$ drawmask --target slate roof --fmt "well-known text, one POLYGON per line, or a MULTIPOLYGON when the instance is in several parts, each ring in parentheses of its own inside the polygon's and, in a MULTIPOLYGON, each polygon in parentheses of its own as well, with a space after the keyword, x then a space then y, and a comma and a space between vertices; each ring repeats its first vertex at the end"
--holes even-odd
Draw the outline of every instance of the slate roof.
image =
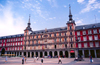
POLYGON ((92 24, 84 25, 76 26, 75 30, 79 30, 86 29, 96 28, 100 27, 100 23, 94 23, 96 24, 92 24))
POLYGON ((0 37, 0 39, 4 39, 11 38, 22 37, 25 35, 23 34, 16 34, 18 35, 13 35, 0 37))
MULTIPOLYGON (((96 28, 100 27, 100 23, 96 23, 94 24, 90 24, 84 25, 76 26, 75 30, 80 30, 87 29, 96 28)), ((47 29, 47 32, 54 32, 59 31, 63 31, 67 30, 67 25, 66 27, 62 27, 50 29, 47 29)), ((24 34, 16 34, 18 35, 13 35, 0 37, 0 39, 12 38, 24 36, 24 34)), ((32 31, 31 35, 32 34, 36 34, 45 33, 45 30, 40 30, 38 31, 32 31)))

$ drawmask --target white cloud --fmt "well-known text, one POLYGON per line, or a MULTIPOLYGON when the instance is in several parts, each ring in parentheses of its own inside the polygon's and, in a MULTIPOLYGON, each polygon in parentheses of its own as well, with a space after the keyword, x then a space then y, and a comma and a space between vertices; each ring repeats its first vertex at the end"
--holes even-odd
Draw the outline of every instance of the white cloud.
POLYGON ((0 30, 0 36, 2 36, 11 35, 24 33, 24 30, 26 26, 24 25, 27 23, 24 23, 23 17, 19 16, 15 17, 17 18, 12 17, 14 16, 14 14, 12 10, 12 6, 8 6, 11 4, 8 5, 3 7, 1 12, 3 13, 0 15, 0 28, 1 32, 0 30))
POLYGON ((51 17, 53 18, 48 18, 50 19, 53 20, 51 19, 56 19, 56 17, 51 17))
POLYGON ((50 4, 52 7, 58 7, 57 2, 56 0, 47 0, 50 4))
POLYGON ((65 8, 68 6, 64 5, 65 8))
POLYGON ((81 10, 80 14, 81 13, 83 13, 91 11, 91 10, 100 9, 100 3, 95 0, 89 0, 88 3, 87 3, 85 8, 81 10))
POLYGON ((83 19, 78 20, 76 21, 76 25, 85 25, 82 23, 83 19))
POLYGON ((85 1, 83 0, 77 0, 78 3, 83 3, 85 1))

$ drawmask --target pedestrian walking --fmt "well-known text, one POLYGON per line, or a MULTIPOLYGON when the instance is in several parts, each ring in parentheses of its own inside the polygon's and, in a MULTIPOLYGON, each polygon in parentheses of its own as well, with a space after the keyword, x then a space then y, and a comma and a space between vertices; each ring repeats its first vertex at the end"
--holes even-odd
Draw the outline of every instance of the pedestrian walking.
POLYGON ((62 65, 61 57, 59 55, 58 60, 58 64, 61 62, 62 65))
POLYGON ((41 59, 41 63, 43 64, 43 56, 41 59))
POLYGON ((22 59, 22 64, 24 64, 24 56, 22 59))
POLYGON ((91 54, 90 57, 90 63, 94 62, 93 61, 91 54))
POLYGON ((36 62, 36 57, 34 55, 34 62, 36 62))
POLYGON ((7 55, 5 58, 5 62, 7 62, 7 55))
POLYGON ((25 64, 27 59, 25 56, 25 64))

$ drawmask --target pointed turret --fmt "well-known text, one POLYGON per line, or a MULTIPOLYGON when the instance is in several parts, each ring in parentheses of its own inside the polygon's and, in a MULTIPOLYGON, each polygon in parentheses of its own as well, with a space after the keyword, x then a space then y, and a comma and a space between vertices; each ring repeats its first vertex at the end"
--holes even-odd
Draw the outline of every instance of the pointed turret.
POLYGON ((72 17, 71 10, 71 6, 69 4, 69 21, 73 20, 72 17))

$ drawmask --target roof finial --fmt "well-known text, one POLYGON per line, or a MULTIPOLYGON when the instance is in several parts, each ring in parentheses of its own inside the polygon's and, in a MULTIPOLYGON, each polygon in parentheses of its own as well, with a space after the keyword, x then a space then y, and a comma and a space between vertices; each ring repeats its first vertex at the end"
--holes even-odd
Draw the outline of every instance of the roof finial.
POLYGON ((72 19, 71 8, 70 3, 69 5, 69 21, 73 20, 72 19))

